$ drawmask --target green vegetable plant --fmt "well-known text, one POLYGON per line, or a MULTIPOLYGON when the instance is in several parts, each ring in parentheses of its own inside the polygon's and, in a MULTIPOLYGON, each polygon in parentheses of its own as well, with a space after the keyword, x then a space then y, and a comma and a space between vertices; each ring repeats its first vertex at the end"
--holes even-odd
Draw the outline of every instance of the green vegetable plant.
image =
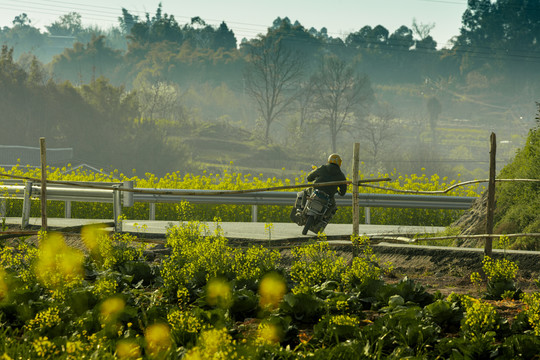
POLYGON ((535 336, 540 336, 540 293, 536 292, 537 293, 523 294, 521 298, 524 304, 525 304, 525 308, 524 313, 529 323, 532 328, 535 336))
MULTIPOLYGON (((505 258, 501 259, 494 259, 488 256, 485 256, 482 262, 482 269, 487 281, 486 285, 487 289, 485 295, 486 299, 496 299, 509 298, 518 299, 521 292, 521 290, 517 288, 515 280, 518 270, 517 264, 505 258)), ((482 276, 478 273, 475 272, 471 274, 471 281, 474 283, 478 283, 482 281, 482 276)))
MULTIPOLYGON (((259 246, 237 248, 231 245, 220 230, 211 232, 201 223, 187 222, 169 229, 167 244, 171 252, 154 263, 147 263, 135 238, 110 236, 101 229, 85 228, 83 232, 88 251, 83 253, 69 248, 58 233, 41 233, 40 247, 22 243, 0 246, 0 358, 48 359, 295 359, 503 359, 534 358, 540 350, 540 296, 537 291, 521 295, 522 311, 509 323, 501 315, 497 305, 506 302, 490 301, 454 293, 443 299, 440 294, 432 294, 413 280, 405 278, 397 283, 385 283, 381 268, 366 243, 349 264, 345 264, 324 239, 294 248, 292 261, 286 263, 278 252, 259 246)), ((506 262, 485 267, 493 279, 513 274, 506 262)))
POLYGON ((318 341, 325 346, 330 346, 340 344, 338 343, 357 338, 360 330, 360 319, 353 315, 324 315, 314 327, 314 332, 315 340, 318 341))

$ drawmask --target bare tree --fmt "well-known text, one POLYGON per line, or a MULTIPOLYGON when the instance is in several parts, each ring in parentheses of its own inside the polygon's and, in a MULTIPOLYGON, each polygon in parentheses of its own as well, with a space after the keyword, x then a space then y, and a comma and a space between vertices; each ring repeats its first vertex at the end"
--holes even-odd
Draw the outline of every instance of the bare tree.
POLYGON ((374 169, 377 165, 377 164, 380 159, 380 155, 385 146, 392 140, 395 135, 393 131, 396 117, 394 112, 387 103, 384 103, 379 105, 373 114, 367 117, 367 119, 361 124, 359 136, 369 145, 366 148, 371 157, 374 169))
POLYGON ((296 99, 299 107, 299 112, 300 122, 299 124, 300 130, 308 120, 314 116, 315 108, 313 105, 313 102, 315 95, 313 87, 313 82, 309 81, 308 82, 302 83, 296 99))
POLYGON ((180 121, 184 120, 185 116, 185 109, 181 102, 181 94, 177 86, 161 81, 156 82, 152 84, 143 81, 137 82, 137 95, 138 95, 140 111, 143 118, 147 120, 165 119, 169 120, 180 121))
POLYGON ((357 74, 352 65, 347 65, 345 62, 333 54, 324 58, 317 73, 312 78, 319 120, 328 126, 330 132, 332 152, 335 152, 337 147, 337 136, 347 125, 361 118, 361 112, 370 104, 374 97, 370 82, 367 76, 357 74))
POLYGON ((429 116, 429 121, 430 127, 432 134, 432 140, 433 144, 437 145, 437 135, 436 131, 437 121, 442 111, 442 106, 438 99, 434 96, 428 99, 426 106, 429 116))
POLYGON ((417 35, 421 41, 427 38, 430 34, 431 30, 435 27, 435 23, 424 24, 420 23, 417 22, 416 18, 413 18, 412 29, 413 33, 417 35))
POLYGON ((294 101, 296 93, 296 87, 302 76, 303 68, 303 63, 299 54, 294 53, 290 47, 285 47, 281 38, 275 39, 261 36, 249 44, 249 61, 246 67, 245 78, 245 87, 248 94, 255 99, 259 113, 266 122, 265 139, 268 144, 269 138, 269 129, 272 122, 284 114, 289 108, 294 101))

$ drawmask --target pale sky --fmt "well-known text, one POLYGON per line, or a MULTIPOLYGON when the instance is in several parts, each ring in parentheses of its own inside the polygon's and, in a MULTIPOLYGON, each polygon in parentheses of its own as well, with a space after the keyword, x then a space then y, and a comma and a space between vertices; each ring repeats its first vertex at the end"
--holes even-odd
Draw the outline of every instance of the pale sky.
POLYGON ((454 36, 458 35, 462 16, 467 7, 467 0, 277 0, 268 1, 244 0, 199 0, 193 1, 151 0, 57 0, 0 0, 0 27, 11 26, 15 16, 26 13, 34 26, 42 29, 56 20, 62 15, 75 11, 82 15, 82 21, 85 26, 96 25, 104 29, 117 26, 122 7, 143 18, 147 11, 152 17, 161 1, 163 13, 173 15, 180 25, 188 24, 191 18, 198 16, 211 25, 217 25, 223 21, 234 31, 238 42, 245 38, 252 38, 259 34, 263 34, 277 17, 288 17, 293 22, 297 20, 307 29, 313 27, 318 30, 325 26, 330 36, 345 38, 347 34, 357 31, 365 25, 375 26, 382 25, 392 33, 402 25, 412 27, 413 17, 418 24, 436 24, 430 34, 437 42, 439 48, 449 46, 448 41, 454 36))

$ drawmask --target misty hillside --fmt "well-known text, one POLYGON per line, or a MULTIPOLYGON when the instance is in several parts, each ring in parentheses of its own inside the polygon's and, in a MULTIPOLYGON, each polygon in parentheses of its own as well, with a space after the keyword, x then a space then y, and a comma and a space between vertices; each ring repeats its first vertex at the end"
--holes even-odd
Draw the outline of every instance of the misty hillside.
POLYGON ((287 18, 277 18, 264 35, 240 42, 224 22, 216 28, 197 18, 192 23, 180 24, 161 7, 142 20, 123 9, 118 26, 107 30, 83 27, 77 13, 67 14, 41 32, 24 13, 14 19, 12 27, 1 28, 0 87, 1 124, 0 145, 37 146, 39 137, 45 136, 49 148, 72 148, 72 166, 83 163, 108 170, 164 173, 172 171, 215 171, 232 166, 243 172, 289 177, 324 161, 329 153, 341 152, 348 170, 354 141, 361 143, 362 172, 434 173, 452 178, 470 179, 487 177, 489 133, 496 132, 499 140, 498 163, 502 166, 510 161, 534 124, 535 103, 540 93, 540 60, 537 44, 540 33, 539 10, 504 0, 485 5, 470 4, 451 48, 438 49, 426 25, 403 26, 391 34, 382 24, 374 27, 359 24, 358 30, 338 39, 328 35, 324 29, 308 28, 287 18))

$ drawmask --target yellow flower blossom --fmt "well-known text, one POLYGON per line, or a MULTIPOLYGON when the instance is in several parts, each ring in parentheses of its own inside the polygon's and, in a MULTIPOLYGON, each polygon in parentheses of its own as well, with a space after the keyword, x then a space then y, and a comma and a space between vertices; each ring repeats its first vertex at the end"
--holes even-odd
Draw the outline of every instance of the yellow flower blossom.
POLYGON ((156 356, 161 353, 165 352, 171 348, 172 343, 169 325, 165 324, 158 323, 150 326, 145 330, 145 339, 148 351, 151 356, 156 356))
POLYGON ((259 303, 262 308, 269 308, 274 309, 278 306, 286 292, 287 288, 284 279, 279 275, 275 273, 269 273, 263 277, 260 283, 259 289, 259 293, 260 297, 259 303))

